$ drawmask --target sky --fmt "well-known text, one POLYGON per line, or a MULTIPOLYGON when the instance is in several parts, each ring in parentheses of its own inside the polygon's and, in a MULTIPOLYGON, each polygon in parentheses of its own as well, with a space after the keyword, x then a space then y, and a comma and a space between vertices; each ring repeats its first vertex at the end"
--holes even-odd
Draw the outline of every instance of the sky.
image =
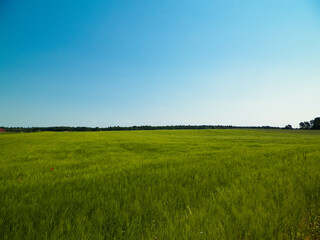
POLYGON ((308 121, 320 115, 320 5, 317 0, 155 0, 56 0, 52 1, 36 0, 0 0, 0 126, 12 127, 17 126, 29 127, 36 126, 87 126, 96 127, 146 125, 199 125, 203 124, 218 125, 256 126, 282 126, 289 124, 297 128, 300 121, 308 121))

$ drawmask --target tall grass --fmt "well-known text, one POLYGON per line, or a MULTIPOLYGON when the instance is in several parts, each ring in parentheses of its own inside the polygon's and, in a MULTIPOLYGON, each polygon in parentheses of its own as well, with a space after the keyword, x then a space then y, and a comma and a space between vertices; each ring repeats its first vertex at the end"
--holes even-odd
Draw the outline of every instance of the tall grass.
POLYGON ((0 134, 0 239, 309 239, 320 237, 320 131, 243 130, 205 130, 96 132, 80 133, 76 132, 56 133, 0 134))

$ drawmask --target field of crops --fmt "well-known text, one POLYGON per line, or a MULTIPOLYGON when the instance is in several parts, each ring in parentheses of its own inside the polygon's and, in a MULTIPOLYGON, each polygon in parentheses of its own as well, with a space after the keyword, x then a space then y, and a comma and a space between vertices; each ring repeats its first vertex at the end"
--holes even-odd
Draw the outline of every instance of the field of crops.
POLYGON ((182 130, 91 132, 82 133, 76 132, 50 133, 0 134, 0 239, 185 239, 316 239, 320 237, 320 131, 280 130, 182 130))

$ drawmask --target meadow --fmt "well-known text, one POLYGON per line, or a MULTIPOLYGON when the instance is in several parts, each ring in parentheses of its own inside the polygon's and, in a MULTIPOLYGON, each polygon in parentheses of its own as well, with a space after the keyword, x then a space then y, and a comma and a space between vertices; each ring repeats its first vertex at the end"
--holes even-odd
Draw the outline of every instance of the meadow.
POLYGON ((166 130, 144 131, 83 132, 68 132, 56 133, 52 132, 0 134, 0 239, 182 239, 320 239, 320 131, 286 130, 269 130, 232 129, 228 130, 166 130))

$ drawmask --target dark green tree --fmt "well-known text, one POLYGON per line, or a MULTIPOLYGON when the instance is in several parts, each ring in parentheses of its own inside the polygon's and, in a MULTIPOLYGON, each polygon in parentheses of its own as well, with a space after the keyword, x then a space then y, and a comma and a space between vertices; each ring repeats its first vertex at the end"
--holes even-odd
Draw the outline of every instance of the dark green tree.
POLYGON ((318 117, 314 119, 312 129, 320 129, 320 117, 318 117))
POLYGON ((306 127, 304 122, 301 122, 299 123, 300 129, 305 129, 305 127, 306 127))
POLYGON ((314 124, 314 120, 310 120, 310 128, 312 129, 314 124))
POLYGON ((310 129, 311 126, 309 122, 307 121, 304 122, 305 126, 305 129, 310 129))

